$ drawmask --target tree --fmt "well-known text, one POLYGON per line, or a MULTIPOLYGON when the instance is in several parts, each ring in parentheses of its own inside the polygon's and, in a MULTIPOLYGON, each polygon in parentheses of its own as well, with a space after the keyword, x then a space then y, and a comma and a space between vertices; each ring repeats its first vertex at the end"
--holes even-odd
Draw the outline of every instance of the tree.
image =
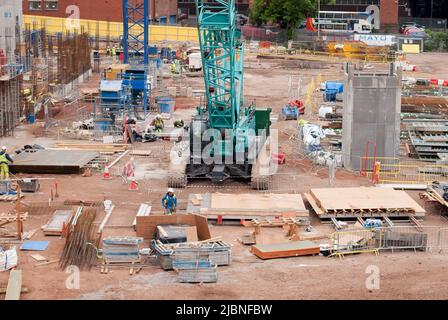
MULTIPOLYGON (((318 0, 255 0, 254 4, 251 10, 250 16, 253 23, 257 25, 268 23, 274 23, 279 25, 280 27, 288 30, 288 38, 292 38, 293 31, 298 25, 302 21, 307 17, 313 17, 317 14, 318 0)), ((320 0, 321 5, 327 4, 332 2, 335 0, 320 0)))

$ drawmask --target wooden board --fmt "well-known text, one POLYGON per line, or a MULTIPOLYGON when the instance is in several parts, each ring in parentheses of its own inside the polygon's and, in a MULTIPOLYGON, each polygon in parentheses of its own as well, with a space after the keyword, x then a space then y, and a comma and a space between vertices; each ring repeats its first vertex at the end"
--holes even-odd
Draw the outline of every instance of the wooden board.
POLYGON ((11 270, 10 272, 5 299, 6 300, 20 300, 21 289, 22 285, 22 271, 20 270, 11 270))
POLYGON ((264 260, 266 259, 281 258, 309 255, 320 254, 320 247, 315 243, 311 241, 294 241, 290 242, 271 244, 261 244, 252 246, 252 252, 258 257, 264 260))
POLYGON ((152 153, 152 151, 150 150, 132 150, 131 155, 134 156, 150 156, 152 153))
POLYGON ((197 228, 196 226, 192 226, 190 227, 186 227, 185 229, 187 240, 187 242, 196 242, 198 241, 197 228))
POLYGON ((47 261, 49 260, 45 257, 39 254, 32 254, 31 257, 35 260, 39 262, 47 261))
POLYGON ((161 215, 139 216, 136 217, 137 222, 136 231, 137 237, 142 237, 146 239, 152 239, 156 236, 157 226, 162 225, 168 225, 179 224, 193 226, 197 227, 197 235, 199 240, 206 240, 211 238, 210 231, 207 222, 207 218, 200 215, 192 214, 186 215, 161 215))
MULTIPOLYGON (((311 194, 318 208, 325 212, 340 210, 355 210, 360 209, 364 210, 375 209, 412 209, 416 213, 425 213, 424 209, 404 191, 391 188, 359 187, 354 188, 329 188, 311 189, 311 194)), ((317 210, 316 214, 320 214, 317 210)))
POLYGON ((223 212, 265 212, 270 214, 274 213, 293 212, 302 212, 307 211, 300 194, 229 194, 215 193, 211 195, 211 204, 209 211, 218 212, 216 211, 223 212))

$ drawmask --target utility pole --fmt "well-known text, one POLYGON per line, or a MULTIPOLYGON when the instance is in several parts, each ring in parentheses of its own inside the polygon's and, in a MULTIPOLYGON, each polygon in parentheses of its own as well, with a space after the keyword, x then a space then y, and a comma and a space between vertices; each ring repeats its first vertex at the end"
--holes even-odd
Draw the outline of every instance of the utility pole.
POLYGON ((430 13, 431 23, 430 21, 431 25, 431 29, 433 25, 433 0, 431 0, 431 15, 430 13))
POLYGON ((320 40, 320 0, 318 0, 318 40, 320 40))

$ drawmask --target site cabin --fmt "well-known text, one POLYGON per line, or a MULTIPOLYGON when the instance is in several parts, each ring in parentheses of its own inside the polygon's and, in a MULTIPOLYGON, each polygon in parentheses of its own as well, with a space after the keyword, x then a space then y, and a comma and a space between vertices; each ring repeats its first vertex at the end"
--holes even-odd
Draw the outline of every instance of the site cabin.
POLYGON ((326 11, 320 11, 319 18, 307 18, 306 27, 307 31, 317 31, 319 29, 324 32, 334 32, 362 34, 368 34, 372 33, 373 27, 372 21, 369 14, 365 12, 348 12, 326 11))

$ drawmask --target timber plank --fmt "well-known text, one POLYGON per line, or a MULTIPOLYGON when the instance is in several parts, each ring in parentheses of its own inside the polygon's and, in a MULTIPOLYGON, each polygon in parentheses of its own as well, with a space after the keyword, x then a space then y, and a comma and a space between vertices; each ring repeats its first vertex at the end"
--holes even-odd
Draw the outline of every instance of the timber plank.
POLYGON ((22 271, 20 270, 11 270, 10 272, 9 279, 6 292, 5 300, 20 300, 21 289, 22 285, 22 271))

